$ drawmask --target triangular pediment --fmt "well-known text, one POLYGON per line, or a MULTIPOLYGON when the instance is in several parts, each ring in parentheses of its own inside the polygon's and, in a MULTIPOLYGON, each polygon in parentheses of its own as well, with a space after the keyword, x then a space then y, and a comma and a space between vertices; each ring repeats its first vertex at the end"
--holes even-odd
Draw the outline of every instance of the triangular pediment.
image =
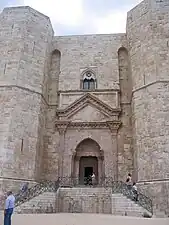
POLYGON ((69 119, 73 122, 93 122, 104 121, 108 120, 109 116, 102 111, 99 110, 94 106, 90 104, 84 104, 84 106, 85 107, 81 108, 72 115, 67 118, 69 119))
MULTIPOLYGON (((120 111, 119 109, 114 109, 110 107, 110 106, 106 104, 96 97, 89 93, 88 93, 84 95, 64 109, 60 110, 57 111, 58 116, 61 117, 70 118, 74 115, 83 110, 85 114, 85 107, 87 111, 87 109, 86 107, 90 108, 91 113, 92 112, 91 108, 97 110, 98 113, 100 113, 106 117, 110 117, 114 115, 118 115, 120 111)), ((89 114, 88 116, 90 116, 89 114)))

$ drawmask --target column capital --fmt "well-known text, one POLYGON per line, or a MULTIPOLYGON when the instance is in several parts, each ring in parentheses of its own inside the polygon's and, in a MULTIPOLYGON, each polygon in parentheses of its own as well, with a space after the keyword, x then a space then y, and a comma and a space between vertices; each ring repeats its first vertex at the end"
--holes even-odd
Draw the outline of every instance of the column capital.
POLYGON ((107 125, 109 128, 113 136, 116 136, 119 128, 121 124, 121 121, 117 120, 118 121, 106 121, 107 125))
POLYGON ((58 120, 56 121, 55 122, 55 126, 57 129, 60 135, 66 134, 65 133, 70 122, 71 121, 62 121, 58 120))

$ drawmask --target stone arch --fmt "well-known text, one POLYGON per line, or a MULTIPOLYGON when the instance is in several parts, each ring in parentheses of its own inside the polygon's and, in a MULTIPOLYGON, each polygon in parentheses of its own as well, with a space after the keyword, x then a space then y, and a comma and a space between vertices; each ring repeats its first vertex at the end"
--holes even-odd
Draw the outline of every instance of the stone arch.
POLYGON ((129 57, 127 48, 123 47, 120 47, 118 50, 118 58, 119 72, 119 78, 121 79, 122 74, 120 73, 121 67, 126 67, 126 69, 129 69, 129 57))
POLYGON ((94 140, 90 138, 85 138, 87 139, 83 139, 77 146, 72 158, 72 174, 80 184, 84 184, 87 177, 87 176, 93 175, 89 173, 94 173, 96 177, 96 182, 99 183, 104 175, 104 154, 100 147, 100 145, 94 140))
POLYGON ((120 51, 125 51, 128 55, 128 50, 125 46, 121 46, 120 48, 119 46, 118 53, 118 55, 120 51))
POLYGON ((58 72, 57 70, 57 73, 60 73, 60 66, 61 56, 61 52, 57 49, 56 49, 52 51, 51 56, 51 68, 50 69, 54 71, 56 73, 55 67, 56 69, 57 67, 58 72))
POLYGON ((59 87, 59 80, 60 68, 61 56, 61 52, 57 49, 56 49, 52 51, 50 59, 50 69, 49 76, 48 89, 48 93, 49 103, 52 104, 56 104, 58 100, 58 96, 57 94, 59 87))

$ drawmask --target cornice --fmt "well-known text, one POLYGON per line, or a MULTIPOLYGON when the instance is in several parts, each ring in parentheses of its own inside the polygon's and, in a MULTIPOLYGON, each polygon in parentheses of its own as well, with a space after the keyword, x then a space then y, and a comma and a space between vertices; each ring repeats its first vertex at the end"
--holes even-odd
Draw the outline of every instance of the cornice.
POLYGON ((69 124, 69 128, 73 129, 74 128, 90 129, 107 129, 108 127, 107 128, 107 123, 105 122, 72 122, 69 124))
POLYGON ((112 92, 117 93, 115 92, 120 92, 120 89, 115 88, 113 89, 95 89, 94 91, 92 90, 82 90, 84 89, 76 90, 78 89, 70 90, 59 90, 58 93, 59 94, 74 93, 93 93, 93 92, 97 93, 101 92, 102 93, 107 92, 105 93, 110 92, 112 92))
POLYGON ((98 122, 79 122, 63 121, 57 121, 56 120, 55 125, 58 130, 63 130, 65 131, 67 129, 109 129, 112 133, 117 132, 121 124, 121 121, 117 120, 118 121, 114 121, 98 122))

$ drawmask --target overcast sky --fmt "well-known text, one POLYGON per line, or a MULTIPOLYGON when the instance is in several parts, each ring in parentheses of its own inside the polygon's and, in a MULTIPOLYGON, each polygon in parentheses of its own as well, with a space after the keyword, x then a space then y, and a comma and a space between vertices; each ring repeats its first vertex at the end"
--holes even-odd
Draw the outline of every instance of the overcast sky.
POLYGON ((0 11, 5 7, 9 6, 24 5, 28 5, 50 17, 55 31, 55 35, 65 35, 80 34, 103 33, 121 33, 125 32, 126 20, 126 13, 136 5, 142 1, 140 0, 0 0, 0 11))

